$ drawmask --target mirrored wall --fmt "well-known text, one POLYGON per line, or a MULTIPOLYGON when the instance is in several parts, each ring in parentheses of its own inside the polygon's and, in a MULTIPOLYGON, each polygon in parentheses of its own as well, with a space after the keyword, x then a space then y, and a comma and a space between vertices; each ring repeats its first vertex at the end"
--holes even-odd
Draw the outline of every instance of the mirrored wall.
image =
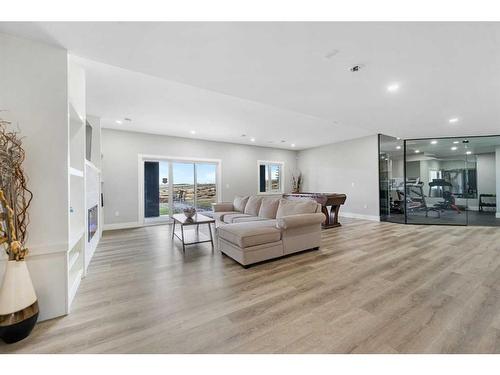
POLYGON ((380 134, 379 142, 380 217, 382 221, 413 224, 471 225, 490 226, 500 226, 500 213, 498 196, 500 196, 500 136, 421 139, 402 140, 380 134))

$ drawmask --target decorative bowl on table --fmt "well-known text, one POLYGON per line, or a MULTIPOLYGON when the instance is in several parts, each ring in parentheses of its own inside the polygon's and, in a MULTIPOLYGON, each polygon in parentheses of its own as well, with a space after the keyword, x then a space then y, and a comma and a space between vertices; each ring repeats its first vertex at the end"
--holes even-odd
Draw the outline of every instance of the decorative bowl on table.
POLYGON ((183 210, 184 215, 188 218, 192 218, 196 213, 196 209, 193 207, 188 207, 183 210))

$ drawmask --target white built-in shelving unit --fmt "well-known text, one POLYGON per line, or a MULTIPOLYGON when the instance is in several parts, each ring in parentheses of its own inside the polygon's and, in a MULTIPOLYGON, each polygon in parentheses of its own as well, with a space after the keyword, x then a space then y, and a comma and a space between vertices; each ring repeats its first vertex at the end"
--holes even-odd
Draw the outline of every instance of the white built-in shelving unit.
POLYGON ((67 262, 67 312, 68 314, 84 273, 85 238, 86 226, 85 183, 85 129, 86 119, 85 86, 85 73, 83 69, 69 59, 68 64, 68 134, 69 138, 68 163, 69 207, 68 211, 69 231, 67 262))
POLYGON ((86 114, 85 71, 73 57, 68 57, 68 187, 69 191, 68 214, 68 222, 69 228, 67 258, 67 303, 66 312, 70 312, 71 306, 80 284, 82 278, 86 276, 88 266, 100 239, 102 231, 101 183, 101 138, 100 119, 86 114), (89 238, 88 229, 88 211, 98 205, 98 229, 92 238, 89 238), (91 145, 90 161, 86 159, 86 145, 87 139, 91 145), (86 128, 92 128, 91 132, 86 128))

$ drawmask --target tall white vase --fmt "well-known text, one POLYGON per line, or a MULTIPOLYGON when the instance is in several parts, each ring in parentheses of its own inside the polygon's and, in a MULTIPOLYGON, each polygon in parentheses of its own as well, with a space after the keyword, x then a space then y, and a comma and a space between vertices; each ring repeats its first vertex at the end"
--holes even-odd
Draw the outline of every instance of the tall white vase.
POLYGON ((7 262, 7 264, 2 284, 0 288, 0 338, 7 343, 13 343, 22 340, 30 334, 37 320, 39 311, 38 306, 37 299, 28 269, 25 260, 19 261, 12 260, 7 262))

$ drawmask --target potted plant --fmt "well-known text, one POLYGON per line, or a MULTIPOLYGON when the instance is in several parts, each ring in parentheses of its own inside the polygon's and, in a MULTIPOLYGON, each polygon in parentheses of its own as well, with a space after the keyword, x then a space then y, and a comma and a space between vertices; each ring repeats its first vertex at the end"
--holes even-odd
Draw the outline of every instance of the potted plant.
POLYGON ((23 339, 29 335, 35 324, 39 313, 37 299, 25 260, 28 250, 25 245, 27 237, 27 227, 29 220, 27 211, 33 195, 26 186, 26 179, 22 167, 25 156, 21 140, 17 132, 8 130, 10 123, 0 118, 0 244, 4 249, 8 257, 3 280, 0 290, 0 338, 7 343, 12 343, 23 339))

